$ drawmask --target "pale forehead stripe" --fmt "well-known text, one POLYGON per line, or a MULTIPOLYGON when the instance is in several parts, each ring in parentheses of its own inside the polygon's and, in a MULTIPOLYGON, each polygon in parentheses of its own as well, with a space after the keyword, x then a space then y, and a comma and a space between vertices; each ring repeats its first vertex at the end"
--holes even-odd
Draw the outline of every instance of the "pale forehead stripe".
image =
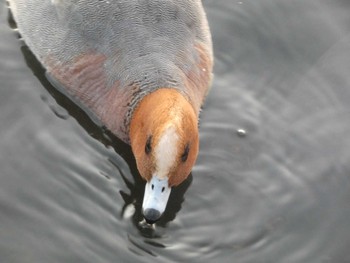
POLYGON ((170 170, 173 166, 176 160, 177 154, 177 146, 179 139, 179 135, 178 135, 174 126, 168 126, 163 133, 155 149, 155 155, 157 168, 156 169, 157 176, 161 179, 167 176, 170 170))

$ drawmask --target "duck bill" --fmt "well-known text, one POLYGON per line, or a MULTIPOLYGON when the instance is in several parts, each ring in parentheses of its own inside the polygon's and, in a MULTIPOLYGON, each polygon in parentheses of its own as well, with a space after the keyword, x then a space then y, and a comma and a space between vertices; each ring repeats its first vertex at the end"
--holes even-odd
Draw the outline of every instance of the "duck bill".
POLYGON ((152 176, 152 179, 146 183, 144 197, 142 206, 143 214, 145 219, 148 223, 152 224, 158 220, 164 212, 170 195, 171 189, 168 184, 168 178, 160 179, 156 176, 152 176))

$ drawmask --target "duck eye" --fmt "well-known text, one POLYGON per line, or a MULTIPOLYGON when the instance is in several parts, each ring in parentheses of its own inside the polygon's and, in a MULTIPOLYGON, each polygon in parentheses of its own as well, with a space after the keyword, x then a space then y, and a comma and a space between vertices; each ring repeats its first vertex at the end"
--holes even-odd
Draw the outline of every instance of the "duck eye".
POLYGON ((148 155, 151 151, 152 149, 151 144, 152 140, 152 136, 149 136, 146 142, 145 149, 145 153, 148 155))
POLYGON ((189 151, 190 147, 189 149, 189 144, 187 144, 183 153, 181 156, 181 158, 182 162, 186 162, 186 161, 188 157, 189 151))

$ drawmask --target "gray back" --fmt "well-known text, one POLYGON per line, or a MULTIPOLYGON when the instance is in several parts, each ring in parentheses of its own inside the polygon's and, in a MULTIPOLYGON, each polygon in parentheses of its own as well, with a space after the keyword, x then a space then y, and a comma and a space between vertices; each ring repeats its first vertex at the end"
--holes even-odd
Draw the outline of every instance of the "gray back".
MULTIPOLYGON (((118 89, 126 89, 137 84, 138 90, 133 104, 137 104, 140 98, 151 91, 160 87, 176 87, 185 93, 186 79, 182 76, 191 75, 201 65, 201 54, 196 51, 195 46, 200 45, 207 57, 212 61, 211 39, 201 0, 10 0, 10 5, 21 34, 28 45, 39 60, 53 76, 64 82, 65 77, 55 76, 54 69, 75 62, 83 54, 94 52, 104 57, 102 69, 106 79, 103 84, 107 90, 118 82, 118 89)), ((68 83, 63 83, 74 96, 78 93, 74 91, 77 87, 68 83)), ((206 70, 211 71, 211 65, 206 70)), ((68 73, 67 78, 72 78, 68 73)))

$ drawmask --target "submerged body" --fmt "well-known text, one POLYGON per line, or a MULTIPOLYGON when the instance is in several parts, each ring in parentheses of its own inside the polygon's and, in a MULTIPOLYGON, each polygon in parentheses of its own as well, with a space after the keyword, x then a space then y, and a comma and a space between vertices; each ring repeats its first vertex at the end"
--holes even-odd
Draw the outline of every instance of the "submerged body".
POLYGON ((157 220, 164 209, 172 187, 182 182, 188 175, 195 161, 198 151, 198 117, 200 109, 209 88, 212 69, 212 45, 206 17, 200 0, 111 0, 107 1, 87 0, 9 0, 10 6, 22 37, 52 78, 65 88, 68 93, 79 101, 119 138, 131 144, 141 176, 147 180, 143 208, 147 220, 146 210, 150 211, 149 221, 157 220))

